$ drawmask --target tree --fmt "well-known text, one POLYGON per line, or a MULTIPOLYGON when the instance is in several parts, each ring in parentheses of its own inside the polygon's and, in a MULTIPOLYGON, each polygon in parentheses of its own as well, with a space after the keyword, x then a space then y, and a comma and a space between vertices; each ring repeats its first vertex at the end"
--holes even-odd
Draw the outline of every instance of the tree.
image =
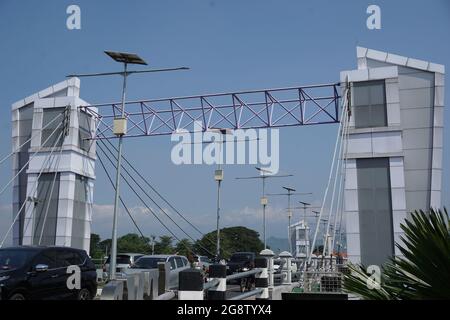
POLYGON ((155 246, 155 254, 170 254, 174 253, 175 249, 173 247, 173 238, 170 236, 160 236, 159 239, 159 241, 156 241, 155 246))
POLYGON ((99 235, 97 234, 91 234, 90 239, 90 248, 89 252, 90 256, 94 259, 98 259, 101 258, 103 253, 99 245, 101 240, 99 235))
POLYGON ((118 253, 121 252, 145 253, 151 253, 151 248, 149 243, 150 239, 146 237, 142 237, 134 233, 130 233, 118 238, 117 243, 117 247, 118 253))
POLYGON ((176 253, 180 255, 182 255, 188 257, 189 260, 192 261, 193 257, 192 258, 193 244, 189 239, 182 239, 176 244, 175 249, 176 253))
MULTIPOLYGON (((258 253, 265 248, 262 242, 259 238, 259 233, 253 230, 240 226, 235 227, 225 228, 220 230, 220 236, 221 258, 228 259, 232 253, 245 251, 258 253)), ((201 239, 196 241, 194 245, 194 250, 202 255, 206 255, 210 257, 213 257, 216 251, 216 231, 213 231, 204 235, 201 239)))
POLYGON ((427 213, 419 211, 412 213, 411 219, 400 225, 405 235, 402 239, 404 245, 395 244, 404 257, 393 257, 384 265, 380 284, 374 283, 373 277, 365 273, 365 266, 349 264, 349 273, 344 274, 344 289, 365 299, 450 299, 450 220, 446 209, 436 211, 432 209, 427 213))

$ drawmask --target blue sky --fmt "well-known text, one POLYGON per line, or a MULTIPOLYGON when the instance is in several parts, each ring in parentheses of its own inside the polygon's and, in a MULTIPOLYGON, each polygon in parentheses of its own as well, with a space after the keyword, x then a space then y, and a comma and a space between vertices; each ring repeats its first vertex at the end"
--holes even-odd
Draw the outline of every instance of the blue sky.
MULTIPOLYGON (((128 99, 141 99, 333 82, 339 81, 339 71, 356 68, 356 46, 359 45, 443 64, 450 66, 450 43, 448 39, 450 28, 450 3, 444 0, 422 1, 219 1, 206 0, 186 1, 55 1, 23 1, 1 0, 0 5, 0 37, 2 44, 0 55, 0 154, 5 155, 11 151, 10 132, 10 107, 13 102, 62 80, 66 74, 117 70, 118 66, 103 54, 103 49, 137 52, 153 67, 190 66, 189 72, 136 75, 129 80, 128 99), (374 3, 381 7, 382 30, 366 29, 366 7, 374 3), (67 30, 66 25, 66 7, 75 3, 81 7, 81 30, 67 30)), ((214 166, 176 166, 169 160, 172 144, 168 136, 126 140, 124 152, 148 178, 183 212, 204 231, 213 230, 215 223, 215 184, 213 178, 214 166)), ((269 182, 268 192, 280 192, 281 185, 287 184, 314 195, 303 200, 319 202, 325 187, 337 125, 324 125, 280 129, 280 170, 295 177, 269 182)), ((260 184, 254 181, 238 182, 235 177, 256 174, 253 166, 225 166, 225 180, 223 186, 223 218, 226 226, 241 224, 260 230, 259 209, 260 184)), ((95 195, 96 211, 92 230, 109 237, 113 197, 104 174, 98 165, 95 195)), ((120 97, 121 79, 81 79, 81 97, 91 103, 117 101, 120 97)), ((272 198, 271 203, 268 235, 284 237, 286 232, 285 198, 272 198)), ((127 195, 127 202, 134 210, 145 233, 164 234, 154 218, 142 213, 137 200, 127 195)), ((449 139, 444 139, 443 205, 449 205, 449 139)), ((11 191, 0 197, 0 232, 9 226, 11 191)), ((123 213, 120 219, 120 234, 135 230, 123 213)), ((10 165, 4 163, 0 168, 0 181, 8 181, 11 176, 10 165)), ((445 112, 445 123, 449 123, 449 113, 445 112)), ((443 136, 448 137, 448 125, 443 136)), ((447 85, 446 96, 450 96, 447 85)))

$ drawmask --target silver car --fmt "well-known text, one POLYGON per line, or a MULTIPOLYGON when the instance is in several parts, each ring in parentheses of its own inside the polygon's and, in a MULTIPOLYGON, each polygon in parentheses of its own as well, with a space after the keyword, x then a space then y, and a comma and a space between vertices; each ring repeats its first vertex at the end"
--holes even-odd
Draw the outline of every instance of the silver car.
POLYGON ((194 263, 193 263, 195 268, 198 269, 208 272, 209 271, 209 267, 211 264, 212 263, 210 259, 206 256, 194 256, 194 263))
POLYGON ((190 264, 188 260, 185 256, 173 255, 144 255, 135 261, 135 262, 130 269, 125 270, 125 273, 129 274, 158 268, 158 262, 166 262, 170 265, 169 282, 169 289, 178 289, 178 282, 179 272, 190 268, 190 264))

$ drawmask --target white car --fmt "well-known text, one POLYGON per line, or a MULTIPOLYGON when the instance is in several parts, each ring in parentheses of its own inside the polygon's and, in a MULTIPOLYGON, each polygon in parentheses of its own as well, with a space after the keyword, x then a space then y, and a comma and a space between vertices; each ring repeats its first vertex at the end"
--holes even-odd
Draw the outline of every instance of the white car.
POLYGON ((203 270, 207 272, 209 271, 209 267, 212 262, 211 261, 207 256, 194 256, 194 262, 193 264, 196 269, 198 269, 203 270))
MULTIPOLYGON (((116 263, 116 272, 119 273, 123 273, 126 269, 130 268, 133 263, 138 259, 144 255, 145 254, 139 253, 119 253, 117 254, 116 263)), ((110 271, 110 255, 103 266, 103 274, 105 278, 107 278, 110 271)))

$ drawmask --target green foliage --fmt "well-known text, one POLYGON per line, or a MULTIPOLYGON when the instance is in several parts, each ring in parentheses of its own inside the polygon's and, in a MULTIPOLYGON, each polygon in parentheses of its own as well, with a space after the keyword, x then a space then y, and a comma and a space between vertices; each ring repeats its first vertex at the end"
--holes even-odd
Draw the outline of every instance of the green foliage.
POLYGON ((91 234, 90 241, 90 249, 89 253, 92 258, 94 259, 98 259, 102 258, 103 254, 99 245, 100 243, 100 236, 97 234, 91 234))
POLYGON ((149 243, 150 239, 146 237, 142 237, 134 233, 130 233, 123 236, 119 237, 117 242, 118 252, 147 253, 151 253, 151 248, 149 243))
MULTIPOLYGON (((188 239, 182 239, 175 244, 171 236, 164 235, 159 237, 159 241, 155 241, 154 250, 155 254, 177 254, 186 256, 191 262, 194 254, 206 255, 211 257, 216 251, 216 231, 212 231, 199 240, 194 243, 188 239), (205 247, 209 252, 201 248, 205 247)), ((221 250, 223 258, 229 258, 232 253, 240 251, 248 251, 258 253, 263 249, 263 244, 259 238, 259 234, 255 231, 244 227, 233 227, 229 228, 225 228, 221 230, 221 250)), ((152 248, 150 238, 140 236, 134 233, 130 233, 118 238, 117 247, 118 245, 118 253, 132 252, 137 253, 151 254, 152 248)), ((111 243, 111 239, 101 240, 98 234, 91 234, 91 241, 90 248, 91 256, 96 259, 101 258, 110 253, 111 243)))
POLYGON ((175 248, 175 252, 180 255, 186 256, 191 262, 193 259, 192 255, 193 249, 193 244, 191 240, 187 239, 182 239, 176 244, 175 248))
MULTIPOLYGON (((264 246, 262 242, 259 238, 258 232, 241 226, 236 227, 224 228, 220 230, 221 250, 221 257, 227 259, 231 256, 232 253, 242 251, 246 251, 258 253, 262 250, 264 246)), ((217 240, 216 230, 204 235, 204 236, 194 244, 194 248, 195 252, 204 255, 211 256, 211 253, 216 253, 216 238, 217 240), (210 253, 206 252, 202 247, 206 248, 210 253)))
POLYGON ((384 265, 381 277, 381 285, 379 289, 368 289, 367 282, 371 281, 370 276, 366 274, 363 266, 349 265, 350 272, 344 276, 344 286, 347 291, 355 294, 365 299, 450 299, 450 238, 449 217, 446 209, 436 211, 432 209, 427 213, 419 211, 412 213, 411 218, 400 225, 405 235, 402 239, 403 245, 397 243, 396 245, 404 257, 394 257, 384 265))
POLYGON ((170 236, 160 236, 159 239, 160 240, 155 243, 155 254, 173 254, 175 250, 173 246, 173 238, 170 236))

